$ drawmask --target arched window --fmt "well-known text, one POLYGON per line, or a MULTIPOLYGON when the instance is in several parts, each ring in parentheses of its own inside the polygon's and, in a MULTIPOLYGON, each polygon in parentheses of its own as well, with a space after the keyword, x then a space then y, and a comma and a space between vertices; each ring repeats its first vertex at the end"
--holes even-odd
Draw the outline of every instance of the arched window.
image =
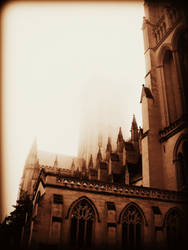
POLYGON ((188 167, 188 141, 184 141, 182 145, 182 149, 184 157, 185 157, 185 166, 188 167))
POLYGON ((187 47, 188 41, 188 32, 186 31, 183 31, 179 37, 177 46, 178 50, 179 59, 180 69, 181 74, 183 83, 183 88, 185 97, 185 101, 187 105, 186 104, 186 108, 188 104, 188 45, 187 47))
POLYGON ((71 245, 75 246, 84 247, 89 247, 91 246, 93 231, 95 216, 94 210, 93 209, 87 200, 84 199, 80 201, 73 207, 71 215, 71 230, 70 235, 71 245))
POLYGON ((180 153, 179 151, 178 156, 179 170, 178 169, 179 175, 179 184, 181 190, 182 188, 185 184, 185 170, 184 161, 184 157, 181 151, 180 153))
POLYGON ((172 209, 168 214, 166 218, 166 234, 167 244, 169 249, 178 249, 178 248, 180 244, 183 239, 183 226, 182 219, 180 213, 177 209, 172 209))
POLYGON ((184 175, 184 185, 187 189, 188 185, 188 142, 186 141, 184 141, 182 145, 183 162, 183 167, 184 167, 183 171, 184 175))
POLYGON ((169 122, 174 122, 177 118, 176 109, 175 105, 176 105, 175 99, 175 95, 174 90, 175 92, 176 77, 175 64, 174 64, 172 52, 169 50, 167 50, 164 55, 163 62, 164 77, 165 81, 166 97, 168 110, 169 122))
POLYGON ((132 205, 130 205, 125 211, 122 216, 122 247, 125 249, 136 249, 141 246, 142 241, 143 223, 143 218, 136 206, 132 205))
POLYGON ((177 174, 177 186, 179 190, 187 190, 188 188, 188 142, 186 137, 182 136, 180 136, 180 137, 177 141, 174 151, 174 160, 176 168, 177 174))

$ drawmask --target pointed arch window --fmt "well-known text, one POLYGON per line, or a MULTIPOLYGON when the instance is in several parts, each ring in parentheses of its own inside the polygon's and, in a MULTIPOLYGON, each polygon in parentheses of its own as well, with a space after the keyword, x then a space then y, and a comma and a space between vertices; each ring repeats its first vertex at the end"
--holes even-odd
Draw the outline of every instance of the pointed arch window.
MULTIPOLYGON (((184 141, 182 145, 182 150, 184 157, 184 165, 186 169, 185 171, 187 174, 187 171, 186 171, 188 168, 188 141, 184 141)), ((186 176, 187 178, 187 175, 186 176)))
POLYGON ((187 140, 183 140, 179 145, 176 154, 175 162, 177 174, 177 185, 179 190, 187 190, 188 188, 188 152, 188 142, 187 140))
POLYGON ((179 58, 180 70, 183 83, 183 87, 185 98, 186 103, 184 104, 187 104, 185 107, 187 107, 188 104, 188 101, 187 102, 188 96, 188 62, 188 45, 187 47, 188 41, 188 32, 186 31, 185 31, 181 33, 178 40, 178 44, 177 45, 179 58))
POLYGON ((178 210, 177 212, 177 209, 174 209, 167 215, 166 222, 166 234, 167 244, 170 250, 171 249, 178 249, 178 247, 182 239, 182 228, 183 230, 182 223, 182 219, 178 210))
POLYGON ((172 52, 169 50, 167 50, 164 55, 163 62, 163 67, 165 83, 166 94, 166 98, 167 104, 169 121, 170 123, 175 121, 177 119, 176 110, 175 91, 176 77, 175 64, 174 64, 172 52))
POLYGON ((130 205, 125 211, 122 217, 122 247, 125 249, 136 249, 141 246, 142 242, 143 222, 143 218, 140 212, 135 205, 130 205))
POLYGON ((95 214, 93 209, 87 200, 86 201, 85 199, 80 201, 76 204, 72 210, 71 217, 71 230, 70 235, 71 245, 75 246, 84 247, 90 247, 92 242, 93 231, 95 218, 95 214))
POLYGON ((185 140, 182 144, 182 152, 180 152, 178 153, 178 157, 180 168, 180 178, 181 186, 183 189, 187 189, 188 185, 188 142, 186 141, 185 140))
POLYGON ((180 152, 179 151, 178 156, 179 169, 178 170, 179 174, 179 178, 178 182, 179 180, 179 185, 180 189, 184 186, 185 182, 185 172, 184 174, 185 170, 184 163, 184 158, 182 152, 180 152))

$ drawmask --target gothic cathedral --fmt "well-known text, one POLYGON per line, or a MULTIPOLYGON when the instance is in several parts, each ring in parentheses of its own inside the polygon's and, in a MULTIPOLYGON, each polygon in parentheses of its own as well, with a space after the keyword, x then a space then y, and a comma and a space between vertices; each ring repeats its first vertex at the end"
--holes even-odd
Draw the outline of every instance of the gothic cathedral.
POLYGON ((121 129, 117 135, 117 142, 116 149, 112 151, 111 138, 108 138, 105 155, 101 153, 100 144, 96 158, 90 153, 88 163, 84 158, 48 155, 43 152, 38 151, 36 143, 33 144, 25 165, 21 186, 22 190, 28 193, 32 201, 32 211, 28 215, 23 229, 22 242, 26 249, 112 249, 171 249, 180 249, 185 240, 186 214, 187 203, 186 199, 188 184, 188 131, 187 127, 188 103, 188 35, 186 8, 175 1, 145 1, 144 5, 145 11, 145 16, 143 20, 144 51, 146 66, 145 84, 143 84, 140 102, 142 106, 143 128, 138 129, 135 115, 133 119, 131 129, 131 136, 130 140, 124 140, 121 129))

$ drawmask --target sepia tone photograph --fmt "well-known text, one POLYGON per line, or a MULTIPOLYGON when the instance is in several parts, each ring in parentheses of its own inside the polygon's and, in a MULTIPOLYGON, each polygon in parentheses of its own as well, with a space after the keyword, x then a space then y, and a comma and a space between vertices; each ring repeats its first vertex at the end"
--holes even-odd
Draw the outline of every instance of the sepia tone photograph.
POLYGON ((15 1, 1 2, 0 11, 0 48, 1 52, 0 67, 0 138, 0 246, 6 249, 17 250, 106 250, 138 250, 182 250, 187 249, 188 205, 188 8, 186 2, 178 0, 102 1, 15 1))

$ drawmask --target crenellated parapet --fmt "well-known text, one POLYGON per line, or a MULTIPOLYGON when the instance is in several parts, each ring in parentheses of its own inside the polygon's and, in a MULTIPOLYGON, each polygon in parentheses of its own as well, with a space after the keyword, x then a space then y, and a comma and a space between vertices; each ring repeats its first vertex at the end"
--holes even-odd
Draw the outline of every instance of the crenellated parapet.
POLYGON ((109 183, 96 180, 86 180, 62 174, 61 176, 57 176, 59 175, 53 171, 49 171, 49 169, 43 169, 39 177, 38 182, 38 186, 40 181, 42 182, 44 187, 52 187, 60 189, 65 189, 81 191, 88 192, 96 193, 100 193, 108 195, 112 195, 128 197, 134 197, 139 199, 143 199, 158 200, 166 202, 178 202, 182 203, 187 202, 187 192, 181 192, 159 189, 140 186, 134 186, 130 185, 122 184, 109 183), (52 178, 47 178, 50 176, 52 178))

